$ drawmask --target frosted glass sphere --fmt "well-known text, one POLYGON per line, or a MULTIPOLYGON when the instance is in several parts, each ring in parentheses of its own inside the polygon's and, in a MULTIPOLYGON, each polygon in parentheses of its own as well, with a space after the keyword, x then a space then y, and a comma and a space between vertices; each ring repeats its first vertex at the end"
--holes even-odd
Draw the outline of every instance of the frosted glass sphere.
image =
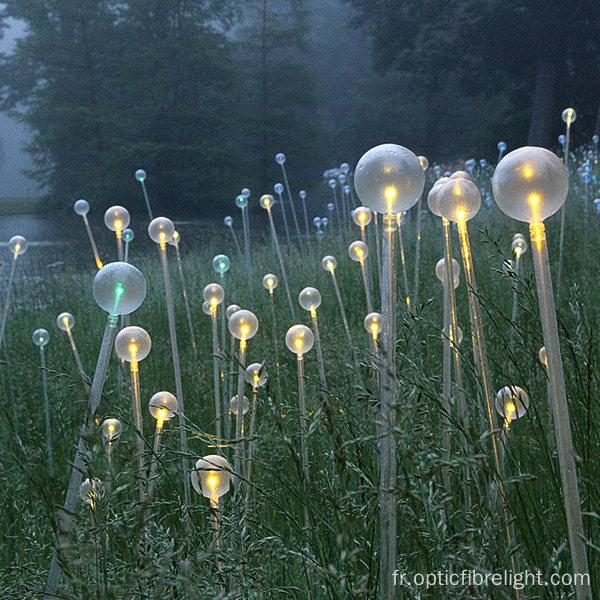
POLYGON ((382 314, 375 312, 370 312, 365 318, 363 323, 366 331, 374 337, 378 337, 377 336, 381 330, 382 324, 382 314))
POLYGON ((562 113, 562 120, 566 123, 574 123, 577 117, 576 111, 572 108, 566 108, 562 113))
POLYGON ((343 189, 344 193, 349 195, 351 191, 351 190, 350 186, 346 185, 345 185, 343 189))
POLYGON ((276 183, 274 186, 274 190, 277 194, 281 195, 284 190, 284 186, 280 183, 276 183))
POLYGON ((345 184, 345 183, 347 180, 347 178, 345 174, 341 174, 338 176, 338 180, 341 185, 345 184))
POLYGON ((88 202, 87 201, 83 199, 78 199, 74 204, 74 211, 77 215, 81 216, 86 215, 89 211, 90 207, 88 202))
POLYGON ((420 162, 416 155, 406 148, 393 144, 384 144, 371 149, 361 157, 355 171, 354 182, 357 193, 363 204, 369 208, 382 214, 391 213, 399 213, 409 209, 417 202, 423 191, 425 180, 425 176, 420 162))
POLYGON ((455 171, 450 177, 451 181, 453 179, 465 179, 471 181, 472 181, 471 175, 468 172, 461 170, 457 171, 455 171))
POLYGON ((469 159, 465 161, 465 167, 468 171, 472 171, 476 165, 476 163, 475 159, 469 159))
POLYGON ((79 495, 84 505, 90 506, 94 510, 98 504, 101 501, 105 494, 105 487, 103 482, 96 478, 86 478, 80 485, 79 495))
MULTIPOLYGON (((454 340, 455 344, 458 346, 460 346, 463 340, 463 333, 461 328, 457 326, 457 333, 456 340, 454 340)), ((449 339, 449 335, 446 329, 444 329, 441 336, 442 340, 449 339)))
POLYGON ((299 193, 299 197, 303 200, 307 197, 307 192, 303 190, 302 189, 299 193))
POLYGON ((282 153, 278 153, 275 158, 276 162, 281 165, 285 164, 286 158, 285 154, 282 153))
POLYGON ((233 223, 233 220, 231 216, 226 216, 224 219, 224 224, 229 227, 232 227, 233 223))
POLYGON ((428 207, 431 212, 438 217, 442 217, 442 216, 439 210, 438 201, 438 195, 441 188, 450 178, 443 177, 438 180, 434 184, 428 194, 427 201, 428 207))
POLYGON ((142 273, 131 264, 123 262, 114 262, 104 266, 99 270, 94 279, 92 289, 94 299, 101 308, 110 314, 119 315, 132 313, 141 305, 146 295, 146 281, 142 273))
MULTIPOLYGON (((441 258, 437 263, 435 269, 435 274, 439 281, 445 284, 445 276, 446 278, 445 269, 445 258, 441 258)), ((452 264, 452 268, 453 280, 459 277, 460 273, 460 265, 456 259, 452 258, 451 260, 452 264)))
POLYGON ((513 252, 518 252, 522 254, 526 252, 528 248, 527 242, 525 238, 522 234, 514 234, 511 246, 513 252))
POLYGON ((318 228, 320 228, 322 223, 322 221, 320 217, 315 217, 313 220, 313 224, 318 228))
POLYGON ((523 147, 509 153, 502 159, 496 168, 492 182, 494 197, 499 208, 507 215, 517 220, 530 223, 542 222, 561 208, 565 201, 568 190, 568 175, 563 163, 554 153, 540 147, 523 147))
POLYGON ((332 203, 328 203, 327 206, 327 210, 331 213, 333 212, 334 208, 334 204, 332 203))
POLYGON ((13 255, 21 255, 25 253, 27 249, 28 245, 27 241, 24 237, 19 235, 14 235, 16 236, 11 237, 8 243, 8 247, 13 255))
POLYGON ((217 455, 208 455, 196 461, 195 468, 191 473, 191 479, 192 485, 197 493, 215 502, 230 490, 232 475, 232 468, 230 463, 224 457, 217 455))
POLYGON ((251 311, 245 310, 238 310, 229 318, 228 327, 230 332, 237 340, 247 340, 252 338, 257 333, 259 326, 258 319, 251 311))
POLYGON ((248 197, 246 197, 242 195, 238 195, 235 200, 235 203, 238 208, 243 209, 247 207, 248 205, 248 197))
POLYGON ((73 329, 74 325, 74 318, 72 314, 67 312, 62 312, 64 313, 59 314, 56 320, 56 324, 59 329, 63 331, 68 331, 73 329))
POLYGON ((435 177, 439 177, 441 173, 441 167, 438 165, 437 165, 433 167, 434 173, 437 176, 435 177))
POLYGON ((238 311, 242 308, 240 306, 236 304, 231 304, 233 305, 228 306, 226 310, 226 317, 228 320, 232 317, 234 313, 238 311))
POLYGON ((247 199, 250 197, 251 193, 249 189, 247 188, 243 188, 241 191, 241 195, 245 198, 247 199))
POLYGON ((495 402, 496 411, 509 422, 515 419, 522 417, 526 412, 529 406, 529 399, 527 394, 522 388, 515 386, 506 386, 499 391, 496 395, 495 402))
POLYGON ((223 301, 225 297, 225 292, 222 286, 216 283, 212 283, 204 287, 203 294, 204 301, 209 302, 212 306, 216 306, 220 305, 223 301))
POLYGON ((146 172, 142 169, 138 169, 135 173, 135 179, 141 182, 145 180, 147 176, 146 172))
POLYGON ((484 169, 487 165, 487 160, 485 159, 480 159, 479 163, 481 168, 484 169))
POLYGON ((180 242, 180 235, 178 231, 174 230, 173 234, 172 239, 168 242, 170 246, 178 247, 178 243, 180 242))
POLYGON ((278 279, 276 275, 272 274, 268 274, 264 276, 262 282, 264 288, 270 291, 271 291, 277 288, 278 283, 278 279))
POLYGON ((598 135, 593 135, 592 138, 592 142, 597 145, 600 139, 598 135))
POLYGON ((362 206, 360 206, 353 211, 352 217, 355 224, 361 227, 365 227, 371 222, 372 218, 372 214, 369 208, 362 206))
POLYGON ((178 399, 172 394, 165 391, 161 391, 152 396, 149 402, 149 411, 153 418, 164 421, 171 420, 175 415, 178 410, 178 399))
POLYGON ((306 287, 300 292, 298 300, 301 307, 305 310, 309 311, 318 309, 320 307, 322 300, 321 294, 317 288, 311 287, 306 287))
POLYGON ((205 301, 202 305, 202 311, 207 315, 212 315, 212 309, 210 303, 205 301))
POLYGON ((565 142, 566 142, 566 138, 564 134, 562 134, 558 136, 558 140, 560 144, 564 146, 565 142))
POLYGON ((266 194, 260 197, 259 203, 262 208, 269 210, 273 204, 274 203, 274 199, 272 195, 266 194))
POLYGON ((251 363, 246 369, 245 378, 246 382, 254 387, 263 387, 267 382, 268 378, 268 374, 264 364, 258 363, 251 363))
MULTIPOLYGON (((229 405, 229 412, 239 417, 239 405, 238 396, 236 395, 231 398, 229 405)), ((249 408, 249 402, 247 397, 243 395, 242 410, 242 415, 244 415, 248 412, 249 408)))
POLYGON ((287 331, 285 340, 288 349, 299 357, 311 350, 314 344, 314 336, 312 330, 303 325, 294 325, 287 331))
POLYGON ((105 213, 104 218, 105 224, 109 230, 116 232, 124 229, 130 224, 130 215, 126 208, 119 206, 110 207, 105 213))
POLYGON ((343 163, 340 165, 340 169, 344 174, 348 174, 350 170, 350 167, 348 163, 343 163))
POLYGON ((454 222, 467 221, 476 215, 481 206, 481 198, 479 190, 473 182, 463 179, 456 179, 446 182, 440 190, 437 197, 437 207, 442 216, 449 220, 454 222))
POLYGON ((115 341, 115 350, 119 358, 129 362, 141 361, 147 357, 151 349, 151 339, 147 331, 140 327, 136 326, 130 326, 122 329, 117 335, 115 341))
POLYGON ((337 266, 337 261, 335 257, 331 255, 326 255, 322 260, 321 264, 323 269, 332 273, 334 272, 337 266))
POLYGON ((114 418, 109 418, 104 420, 101 426, 101 432, 104 438, 109 442, 113 442, 118 439, 122 432, 122 423, 118 419, 114 418))
POLYGON ((426 171, 429 167, 429 160, 424 156, 418 156, 418 159, 420 163, 423 170, 424 171, 426 171))
POLYGON ((165 217, 157 217, 149 223, 148 231, 150 238, 157 243, 167 243, 172 240, 175 229, 173 222, 169 219, 165 217))
POLYGON ((322 223, 323 227, 327 227, 329 223, 329 219, 327 217, 323 217, 322 219, 322 223))
POLYGON ((132 229, 128 228, 123 231, 122 236, 124 241, 128 243, 134 240, 134 233, 132 229))
POLYGON ((226 273, 230 268, 230 260, 228 256, 223 254, 218 254, 213 258, 212 265, 214 271, 220 274, 226 273))
POLYGON ((332 178, 333 179, 329 179, 328 184, 331 189, 335 188, 337 184, 336 180, 332 178))
POLYGON ((548 366, 547 355, 545 346, 544 346, 540 348, 538 355, 540 362, 547 368, 548 366))
POLYGON ((368 257, 369 251, 368 246, 364 242, 360 241, 356 241, 351 243, 348 249, 348 253, 351 259, 356 262, 361 262, 368 257))
POLYGON ((507 146, 505 142, 504 141, 500 141, 497 146, 498 150, 501 152, 505 151, 507 146))
POLYGON ((41 328, 34 331, 32 336, 32 340, 35 345, 39 347, 43 347, 47 345, 49 341, 50 337, 49 332, 45 329, 41 328))

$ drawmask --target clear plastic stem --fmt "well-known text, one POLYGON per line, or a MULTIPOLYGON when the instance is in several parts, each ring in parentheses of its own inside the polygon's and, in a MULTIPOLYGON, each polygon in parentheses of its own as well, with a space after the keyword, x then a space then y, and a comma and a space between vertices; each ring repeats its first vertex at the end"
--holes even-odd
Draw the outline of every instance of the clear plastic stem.
POLYGON ((10 304, 11 294, 18 255, 15 251, 14 255, 9 276, 7 287, 5 304, 2 317, 2 321, 0 327, 0 349, 3 344, 10 304))
POLYGON ((287 216, 284 203, 282 194, 278 192, 279 204, 280 204, 283 218, 285 232, 287 244, 291 246, 291 239, 287 216))
POLYGON ((296 320, 294 307, 289 287, 288 279, 283 260, 272 215, 270 207, 267 211, 269 219, 271 232, 273 241, 281 271, 281 273, 292 318, 293 322, 296 320))
POLYGON ((147 498, 148 504, 152 501, 156 483, 156 476, 158 460, 158 452, 159 452, 164 422, 162 419, 157 419, 156 429, 153 447, 153 452, 148 479, 147 498))
POLYGON ((352 337, 350 332, 345 310, 343 302, 335 274, 334 269, 330 270, 332 277, 334 288, 340 311, 342 318, 343 323, 346 333, 350 347, 353 348, 353 344, 352 337))
POLYGON ((154 219, 150 204, 149 198, 147 192, 145 184, 145 182, 143 179, 140 181, 142 188, 144 197, 149 217, 150 221, 154 219))
POLYGON ((301 198, 304 218, 306 230, 306 236, 308 240, 310 237, 310 229, 307 210, 306 202, 306 198, 301 198))
POLYGON ((99 255, 93 234, 90 227, 86 214, 83 214, 82 216, 84 223, 88 236, 93 253, 97 268, 101 269, 103 265, 102 261, 100 259, 99 255))
POLYGON ((236 417, 236 437, 235 442, 234 465, 235 477, 236 485, 235 489, 237 494, 241 492, 243 478, 239 476, 243 473, 244 452, 243 437, 243 405, 244 393, 245 371, 245 367, 247 344, 246 340, 240 340, 237 391, 238 409, 236 417))
POLYGON ((217 315, 217 305, 211 307, 212 341, 213 367, 214 400, 215 414, 215 423, 217 443, 222 439, 221 408, 221 394, 220 367, 218 330, 217 315))
MULTIPOLYGON (((559 249, 557 284, 557 301, 560 302, 560 297, 562 286, 562 275, 563 267, 564 245, 565 219, 566 201, 560 209, 560 226, 559 249)), ((564 164, 569 180, 570 178, 570 172, 569 168, 570 156, 570 138, 571 118, 568 118, 566 125, 566 131, 564 153, 564 164)))
POLYGON ((232 226, 229 226, 230 231, 234 240, 240 259, 244 259, 244 253, 243 253, 236 233, 232 226))
POLYGON ((305 488, 308 488, 310 481, 309 460, 306 436, 306 426, 307 416, 306 403, 303 356, 299 355, 297 359, 298 379, 298 389, 300 420, 300 434, 301 456, 301 464, 305 488))
POLYGON ((250 497, 250 487, 253 453, 253 440, 255 425, 257 407, 258 391, 257 387, 253 385, 252 396, 252 401, 250 422, 248 434, 249 438, 247 461, 247 484, 245 500, 244 519, 242 530, 244 529, 246 517, 249 509, 250 497))
POLYGON ((365 261, 361 259, 360 264, 361 270, 365 292, 367 308, 367 313, 373 312, 373 303, 371 291, 365 261))
POLYGON ((116 234, 117 247, 118 255, 118 260, 122 263, 124 259, 123 242, 122 237, 122 233, 119 229, 115 232, 116 234))
POLYGON ((138 480, 140 499, 141 503, 144 499, 144 486, 145 488, 144 477, 145 472, 144 455, 143 424, 140 389, 139 374, 139 365, 137 361, 133 360, 130 364, 131 378, 131 391, 133 412, 136 429, 136 451, 138 462, 138 480))
POLYGON ((315 309, 311 309, 310 313, 313 326, 314 340, 315 348, 317 353, 320 381, 323 388, 323 393, 327 394, 327 384, 325 367, 320 336, 317 317, 317 313, 315 309))
POLYGON ((198 361, 197 346, 191 310, 187 290, 185 276, 178 244, 175 244, 176 255, 179 275, 186 314, 187 321, 192 347, 194 357, 196 364, 198 361))
POLYGON ((300 238, 300 229, 296 213, 289 183, 286 169, 284 164, 281 164, 282 171, 284 179, 285 187, 287 192, 292 214, 298 238, 300 238))
POLYGON ((513 323, 516 323, 518 307, 518 280, 520 264, 521 252, 517 251, 515 256, 515 260, 513 269, 515 278, 513 282, 513 301, 511 319, 513 323))
POLYGON ((421 244, 422 222, 422 197, 420 197, 418 201, 417 207, 416 230, 415 257, 415 272, 413 294, 413 306, 416 307, 418 303, 420 278, 420 264, 421 244))
POLYGON ((397 226, 399 245, 403 278, 404 289, 405 295, 405 302, 408 310, 411 311, 411 301, 408 280, 406 261, 403 240, 401 225, 401 215, 397 215, 397 226))
POLYGON ((380 285, 381 288, 382 282, 382 269, 381 248, 380 233, 378 219, 378 213, 375 211, 373 211, 373 221, 375 233, 375 239, 376 253, 378 273, 380 285))
POLYGON ((50 479, 54 479, 55 474, 54 467, 54 459, 51 424, 51 417, 49 401, 46 363, 44 347, 40 345, 40 357, 42 377, 42 381, 44 404, 47 450, 48 468, 48 472, 50 479))

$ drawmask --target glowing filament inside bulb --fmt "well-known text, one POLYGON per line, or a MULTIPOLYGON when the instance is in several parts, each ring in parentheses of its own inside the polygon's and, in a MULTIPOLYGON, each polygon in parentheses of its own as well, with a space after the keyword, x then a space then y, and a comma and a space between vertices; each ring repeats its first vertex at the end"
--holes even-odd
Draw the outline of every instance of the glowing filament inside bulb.
POLYGON ((122 221, 120 220, 116 220, 114 223, 115 228, 118 232, 119 231, 122 229, 122 221))
POLYGON ((465 215, 465 211, 461 209, 460 209, 456 212, 456 216, 459 221, 465 220, 464 219, 465 215))

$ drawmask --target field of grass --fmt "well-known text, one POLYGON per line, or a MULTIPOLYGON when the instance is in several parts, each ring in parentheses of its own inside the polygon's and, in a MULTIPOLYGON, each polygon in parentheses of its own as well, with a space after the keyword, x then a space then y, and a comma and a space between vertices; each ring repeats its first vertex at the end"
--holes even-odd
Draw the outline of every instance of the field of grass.
MULTIPOLYGON (((262 276, 280 271, 266 230, 253 232, 255 303, 251 306, 243 263, 223 225, 181 241, 181 251, 198 343, 198 363, 193 357, 173 248, 169 248, 183 378, 190 461, 215 452, 210 318, 202 312, 202 288, 219 279, 210 266, 214 254, 228 253, 233 265, 225 280, 226 302, 254 310, 261 327, 248 346, 248 363, 265 361, 270 382, 260 390, 254 446, 250 509, 244 530, 238 518, 244 499, 230 492, 223 499, 220 569, 214 550, 210 502, 194 493, 189 522, 185 517, 176 418, 164 427, 155 497, 146 523, 138 498, 133 420, 128 384, 119 392, 117 358, 113 357, 95 427, 85 432, 89 451, 86 475, 106 482, 106 494, 94 510, 80 504, 72 523, 57 523, 64 567, 61 597, 72 599, 120 599, 201 600, 218 597, 258 599, 353 599, 378 597, 379 536, 377 419, 379 396, 376 380, 377 367, 362 322, 367 312, 359 265, 348 258, 347 246, 361 235, 353 224, 283 249, 294 302, 304 286, 318 287, 324 298, 318 314, 328 386, 321 389, 315 348, 305 358, 309 426, 310 488, 304 491, 300 463, 296 359, 285 346, 285 333, 292 323, 281 278, 275 294, 276 322, 273 326, 268 293, 261 287, 262 276), (320 265, 326 253, 338 258, 337 274, 356 350, 356 364, 347 342, 329 274, 320 265), (114 448, 111 475, 99 425, 107 416, 121 419, 124 432, 114 448)), ((63 503, 87 402, 66 335, 55 326, 56 315, 67 310, 75 316, 74 334, 87 374, 92 377, 107 316, 92 299, 93 261, 84 269, 66 255, 50 256, 32 251, 19 259, 0 373, 0 597, 4 600, 41 599, 56 537, 56 507, 63 503), (38 326, 50 330, 51 340, 46 347, 56 478, 48 479, 40 359, 30 335, 38 326)), ((449 417, 452 450, 449 461, 442 454, 442 288, 433 271, 443 252, 440 220, 429 213, 423 219, 420 301, 411 314, 404 309, 401 266, 399 272, 397 443, 398 570, 404 573, 461 572, 501 573, 512 570, 501 510, 492 482, 494 469, 484 404, 474 365, 464 276, 457 291, 459 325, 465 333, 461 349, 470 426, 465 431, 453 407, 449 417)), ((514 233, 528 230, 484 202, 479 215, 469 224, 494 390, 513 384, 526 390, 532 402, 526 415, 512 424, 506 445, 506 487, 518 546, 515 556, 517 571, 541 571, 544 579, 572 570, 545 369, 538 357, 542 338, 530 251, 523 256, 519 285, 519 311, 516 326, 511 323, 513 279, 502 269, 514 233)), ((600 594, 600 385, 599 274, 600 220, 590 199, 586 215, 583 189, 574 184, 567 202, 565 278, 557 306, 592 585, 596 595, 600 594)), ((151 396, 160 389, 175 392, 163 282, 157 250, 143 241, 145 224, 131 224, 139 237, 131 244, 130 259, 147 277, 147 299, 130 320, 150 332, 154 349, 140 365, 145 444, 150 458, 155 424, 146 407, 151 396)), ((409 584, 398 588, 398 599, 516 599, 510 586, 421 587, 409 584)), ((411 288, 414 275, 415 210, 411 210, 402 229, 411 288)), ((570 586, 529 586, 523 591, 529 599, 565 599, 574 597, 570 586)), ((552 262, 558 257, 559 215, 546 222, 552 262)), ((310 315, 296 305, 297 321, 310 326, 310 315)), ((116 248, 104 245, 101 255, 116 260, 116 248)), ((221 449, 233 459, 232 443, 221 449)), ((454 257, 461 260, 454 232, 454 257)))

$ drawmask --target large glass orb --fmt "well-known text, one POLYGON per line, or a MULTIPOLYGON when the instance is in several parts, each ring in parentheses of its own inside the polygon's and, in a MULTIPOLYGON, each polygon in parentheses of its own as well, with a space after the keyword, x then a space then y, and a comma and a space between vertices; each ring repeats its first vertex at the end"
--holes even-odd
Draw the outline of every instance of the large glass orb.
POLYGON ((212 306, 216 306, 220 305, 223 301, 225 297, 225 291, 221 285, 214 283, 206 285, 203 291, 203 295, 204 301, 209 302, 212 306))
POLYGON ((267 194, 260 196, 259 202, 260 206, 265 209, 268 210, 271 208, 274 203, 274 197, 271 195, 267 194))
POLYGON ((294 353, 299 357, 311 350, 314 344, 314 336, 312 330, 303 325, 294 325, 286 332, 286 344, 289 350, 294 353))
POLYGON ((133 241, 134 237, 134 233, 132 229, 128 228, 124 229, 122 235, 123 240, 127 243, 133 241))
POLYGON ((118 419, 114 418, 109 418, 104 420, 101 426, 101 432, 104 438, 110 443, 114 442, 119 438, 122 432, 122 423, 118 419))
POLYGON ((257 333, 259 326, 258 319, 251 311, 245 310, 238 310, 229 318, 228 327, 230 332, 237 340, 245 341, 252 338, 257 333))
POLYGON ((525 414, 529 406, 529 398, 527 394, 522 388, 515 386, 505 386, 496 394, 495 405, 497 412, 508 422, 521 417, 525 414))
POLYGON ((371 149, 361 157, 355 170, 354 183, 356 191, 363 204, 372 210, 385 214, 390 213, 397 214, 409 209, 417 202, 423 191, 425 180, 425 176, 420 162, 416 155, 406 148, 393 144, 384 144, 371 149))
POLYGON ((32 339, 33 343, 38 347, 42 347, 46 346, 49 342, 50 337, 49 332, 45 329, 41 328, 37 329, 33 332, 32 339))
MULTIPOLYGON (((229 405, 229 412, 239 417, 239 403, 238 396, 236 395, 231 398, 229 405)), ((248 398, 245 396, 243 396, 242 407, 242 415, 245 415, 249 410, 249 406, 250 406, 248 398)))
POLYGON ((300 292, 299 297, 299 303, 301 307, 305 310, 310 311, 318 309, 320 307, 322 300, 321 294, 317 288, 311 287, 306 287, 300 292))
POLYGON ((81 216, 86 215, 89 211, 90 207, 88 202, 87 201, 83 199, 78 199, 74 204, 74 211, 77 215, 81 216))
POLYGON ((381 329, 382 325, 382 315, 377 312, 372 312, 367 315, 364 320, 363 323, 365 330, 369 333, 375 338, 377 337, 381 329))
POLYGON ((278 153, 275 158, 276 162, 281 165, 282 165, 285 163, 286 159, 286 157, 284 153, 278 153))
MULTIPOLYGON (((446 275, 445 268, 445 258, 441 258, 437 263, 435 269, 435 274, 439 281, 445 284, 445 279, 446 275)), ((451 260, 452 264, 452 270, 453 280, 459 277, 460 273, 460 265, 456 259, 452 258, 451 260)))
POLYGON ((128 362, 138 362, 146 358, 150 352, 151 348, 151 339, 147 331, 140 327, 136 326, 130 326, 122 329, 117 335, 115 341, 115 350, 119 358, 128 362))
POLYGON ((149 236, 155 243, 166 244, 172 240, 175 229, 173 222, 169 219, 165 217, 158 217, 150 222, 148 229, 149 236))
POLYGON ((333 274, 337 266, 337 261, 335 257, 331 255, 327 255, 322 259, 321 264, 323 269, 333 274))
POLYGON ((439 210, 438 199, 438 195, 441 187, 450 179, 446 177, 442 177, 435 182, 428 194, 427 198, 427 202, 429 210, 435 215, 439 217, 443 217, 439 210))
POLYGON ((467 221, 474 217, 478 212, 481 206, 481 196, 478 187, 471 181, 464 179, 455 179, 447 182, 440 188, 437 198, 437 207, 442 216, 453 222, 467 221))
POLYGON ((576 120, 577 116, 576 111, 572 108, 566 108, 562 113, 562 120, 566 123, 572 123, 576 120))
POLYGON ((449 179, 453 180, 454 179, 465 179, 471 181, 472 181, 472 178, 470 174, 466 171, 458 170, 460 171, 455 171, 450 177, 449 179))
POLYGON ((19 235, 14 235, 16 236, 11 237, 8 243, 8 247, 13 255, 21 255, 25 253, 27 249, 28 245, 27 241, 24 237, 19 235))
POLYGON ((226 312, 226 318, 229 320, 235 313, 236 312, 240 310, 241 308, 240 306, 236 304, 232 304, 227 307, 226 312))
POLYGON ((535 147, 523 147, 509 153, 499 163, 495 171, 492 182, 494 198, 499 208, 507 215, 517 220, 530 223, 540 223, 559 210, 564 203, 568 192, 568 175, 563 163, 555 154, 543 148, 535 147))
POLYGON ((59 314, 56 320, 56 324, 59 329, 66 332, 73 329, 74 325, 74 318, 72 314, 67 312, 62 312, 64 313, 59 314))
POLYGON ((131 264, 123 262, 114 262, 104 266, 99 270, 94 279, 92 289, 94 299, 101 308, 110 314, 117 315, 133 313, 142 303, 146 294, 146 281, 142 273, 131 264))
POLYGON ((232 478, 232 468, 230 463, 224 457, 217 455, 207 455, 196 462, 194 470, 191 473, 191 479, 192 485, 197 493, 209 499, 213 502, 217 502, 220 497, 227 493, 230 489, 232 478))
POLYGON ((178 410, 178 400, 172 393, 164 391, 154 393, 149 402, 149 411, 153 418, 164 421, 172 419, 178 410))
POLYGON ((144 169, 137 169, 135 173, 135 177, 139 182, 143 182, 146 179, 147 175, 144 169))
POLYGON ((127 209, 121 206, 112 206, 105 212, 104 219, 105 224, 108 229, 115 232, 120 232, 128 226, 130 222, 130 215, 127 209))
POLYGON ((367 258, 369 253, 368 246, 364 242, 360 241, 355 241, 349 245, 348 252, 349 256, 353 261, 357 262, 361 262, 367 258))
POLYGON ((266 385, 268 378, 268 374, 266 369, 263 363, 252 363, 246 368, 245 379, 246 382, 256 388, 266 385))
POLYGON ((262 283, 264 288, 271 292, 277 288, 278 283, 278 279, 276 275, 272 274, 268 274, 263 277, 262 283))
POLYGON ((230 260, 228 256, 223 254, 217 254, 213 259, 212 264, 213 270, 223 276, 230 268, 230 260))
POLYGON ((372 214, 370 209, 364 206, 360 206, 353 211, 352 216, 354 222, 357 226, 364 227, 370 224, 372 218, 372 214))

